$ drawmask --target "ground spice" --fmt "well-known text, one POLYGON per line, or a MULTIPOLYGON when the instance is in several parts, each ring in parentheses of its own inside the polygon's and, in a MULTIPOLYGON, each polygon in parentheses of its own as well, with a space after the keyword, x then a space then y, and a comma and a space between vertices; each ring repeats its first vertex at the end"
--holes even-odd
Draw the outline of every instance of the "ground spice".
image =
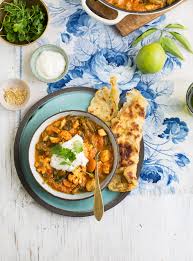
POLYGON ((4 98, 7 103, 11 105, 15 105, 17 106, 22 105, 25 101, 27 97, 27 90, 25 88, 13 87, 11 88, 6 89, 4 94, 4 98))

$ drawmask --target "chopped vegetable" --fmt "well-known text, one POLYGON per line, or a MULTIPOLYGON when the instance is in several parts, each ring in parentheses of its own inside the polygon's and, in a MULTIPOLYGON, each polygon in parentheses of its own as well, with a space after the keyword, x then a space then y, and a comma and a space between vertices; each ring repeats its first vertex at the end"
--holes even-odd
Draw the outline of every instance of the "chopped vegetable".
POLYGON ((94 172, 94 171, 96 167, 96 163, 95 159, 93 159, 91 158, 88 163, 87 166, 88 173, 89 172, 94 172))
POLYGON ((99 129, 98 132, 99 136, 106 136, 107 135, 104 129, 99 129))

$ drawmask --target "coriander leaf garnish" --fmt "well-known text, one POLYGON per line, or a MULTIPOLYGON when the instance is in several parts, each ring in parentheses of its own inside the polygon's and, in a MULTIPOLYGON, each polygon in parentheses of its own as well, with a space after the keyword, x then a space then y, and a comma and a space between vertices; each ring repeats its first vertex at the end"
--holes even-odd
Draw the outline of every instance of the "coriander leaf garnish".
POLYGON ((53 147, 52 148, 51 150, 52 156, 53 154, 58 156, 59 157, 63 160, 60 164, 63 165, 65 164, 70 165, 76 158, 76 157, 75 153, 71 150, 67 148, 63 148, 60 144, 58 144, 53 147))
POLYGON ((66 165, 70 166, 72 162, 70 162, 66 160, 63 161, 59 164, 62 165, 66 165))
POLYGON ((54 146, 51 148, 51 153, 54 154, 58 155, 60 153, 61 149, 62 148, 60 144, 58 144, 54 146))
POLYGON ((73 150, 75 153, 79 153, 83 151, 83 147, 81 141, 77 140, 73 143, 73 150))

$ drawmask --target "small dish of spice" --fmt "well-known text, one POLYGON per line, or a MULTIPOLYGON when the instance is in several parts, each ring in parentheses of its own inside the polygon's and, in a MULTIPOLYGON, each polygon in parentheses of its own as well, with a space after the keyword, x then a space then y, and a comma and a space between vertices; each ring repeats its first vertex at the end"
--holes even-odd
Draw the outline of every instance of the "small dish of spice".
POLYGON ((0 102, 2 106, 9 110, 14 110, 14 111, 22 109, 27 103, 29 99, 30 95, 30 90, 28 86, 23 80, 17 79, 11 79, 2 83, 0 87, 0 102))

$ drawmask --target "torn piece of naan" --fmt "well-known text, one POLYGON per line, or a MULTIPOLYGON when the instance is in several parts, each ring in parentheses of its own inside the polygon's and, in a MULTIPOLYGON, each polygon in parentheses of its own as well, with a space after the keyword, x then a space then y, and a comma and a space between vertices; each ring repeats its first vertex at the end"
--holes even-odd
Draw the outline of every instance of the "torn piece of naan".
POLYGON ((111 89, 104 87, 101 89, 97 91, 88 108, 88 112, 93 114, 96 116, 97 116, 109 125, 110 125, 111 119, 115 117, 118 111, 119 97, 119 89, 118 91, 116 76, 115 78, 114 76, 110 78, 111 88, 111 89))
POLYGON ((127 93, 126 101, 121 109, 118 113, 116 117, 112 119, 111 124, 111 128, 116 138, 119 145, 120 153, 120 165, 115 175, 111 181, 108 187, 111 191, 125 192, 133 190, 138 184, 137 179, 137 168, 139 160, 140 144, 142 138, 143 128, 147 103, 146 99, 142 96, 140 92, 135 89, 127 93))

